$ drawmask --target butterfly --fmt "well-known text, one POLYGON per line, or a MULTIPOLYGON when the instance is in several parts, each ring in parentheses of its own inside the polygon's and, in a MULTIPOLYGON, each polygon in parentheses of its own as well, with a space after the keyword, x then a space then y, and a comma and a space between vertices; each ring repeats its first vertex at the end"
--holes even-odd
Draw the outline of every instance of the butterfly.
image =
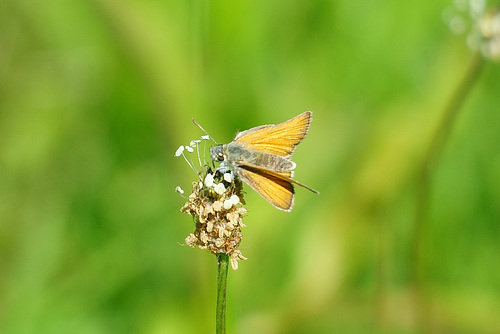
POLYGON ((223 173, 231 171, 252 188, 273 206, 281 210, 290 211, 294 204, 294 183, 319 195, 319 192, 293 179, 293 171, 297 164, 290 159, 297 145, 305 138, 308 133, 312 119, 312 111, 307 111, 297 116, 277 125, 272 124, 259 126, 237 133, 233 141, 227 144, 217 145, 210 148, 210 154, 213 160, 220 163, 218 170, 223 173))

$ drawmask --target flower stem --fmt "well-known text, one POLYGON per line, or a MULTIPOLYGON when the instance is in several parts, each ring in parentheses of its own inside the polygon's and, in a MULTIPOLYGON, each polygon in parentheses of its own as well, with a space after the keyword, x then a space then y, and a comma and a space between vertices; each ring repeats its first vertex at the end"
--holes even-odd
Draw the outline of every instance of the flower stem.
POLYGON ((416 205, 412 246, 412 279, 415 291, 415 309, 417 317, 417 322, 421 329, 428 328, 429 311, 425 294, 425 282, 426 260, 425 248, 427 233, 426 234, 429 205, 432 183, 432 178, 446 142, 452 129, 456 122, 460 109, 477 81, 484 61, 483 57, 478 53, 476 53, 470 64, 464 77, 458 86, 445 109, 443 113, 442 119, 430 143, 419 170, 416 198, 416 205))
POLYGON ((226 297, 227 277, 229 261, 229 255, 222 253, 217 253, 217 263, 218 267, 217 274, 217 295, 216 318, 216 334, 226 334, 226 297))

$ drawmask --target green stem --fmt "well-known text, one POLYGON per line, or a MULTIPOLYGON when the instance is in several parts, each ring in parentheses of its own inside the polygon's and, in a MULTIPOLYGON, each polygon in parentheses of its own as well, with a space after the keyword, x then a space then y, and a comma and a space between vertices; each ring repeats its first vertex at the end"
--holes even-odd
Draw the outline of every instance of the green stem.
POLYGON ((216 334, 226 334, 226 298, 227 276, 229 261, 229 257, 227 254, 219 253, 217 256, 217 263, 218 267, 217 276, 217 295, 216 318, 216 334))
POLYGON ((432 178, 446 142, 458 116, 460 110, 466 98, 471 91, 479 76, 484 60, 478 52, 472 60, 464 77, 457 88, 444 111, 442 119, 430 143, 419 170, 417 191, 416 196, 416 204, 413 239, 412 246, 412 278, 415 290, 415 303, 417 318, 420 327, 424 329, 428 327, 427 320, 429 320, 427 302, 424 297, 425 263, 426 258, 424 252, 425 248, 427 220, 432 182, 432 178))

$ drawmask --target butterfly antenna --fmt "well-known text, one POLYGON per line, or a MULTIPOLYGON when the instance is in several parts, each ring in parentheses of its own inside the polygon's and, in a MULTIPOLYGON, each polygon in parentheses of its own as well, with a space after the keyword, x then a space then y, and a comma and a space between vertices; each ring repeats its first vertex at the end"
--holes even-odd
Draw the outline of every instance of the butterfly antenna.
POLYGON ((196 122, 194 118, 192 120, 195 125, 197 126, 217 145, 217 143, 208 133, 200 124, 196 122))

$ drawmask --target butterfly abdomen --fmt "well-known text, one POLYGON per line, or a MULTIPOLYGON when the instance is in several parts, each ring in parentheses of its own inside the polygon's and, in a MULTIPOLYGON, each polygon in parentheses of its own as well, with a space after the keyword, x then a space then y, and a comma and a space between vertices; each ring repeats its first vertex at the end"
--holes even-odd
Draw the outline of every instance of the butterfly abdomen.
POLYGON ((255 150, 253 160, 249 162, 255 165, 260 166, 264 166, 268 169, 275 171, 289 171, 295 169, 295 163, 288 159, 277 155, 265 153, 257 152, 255 150))

